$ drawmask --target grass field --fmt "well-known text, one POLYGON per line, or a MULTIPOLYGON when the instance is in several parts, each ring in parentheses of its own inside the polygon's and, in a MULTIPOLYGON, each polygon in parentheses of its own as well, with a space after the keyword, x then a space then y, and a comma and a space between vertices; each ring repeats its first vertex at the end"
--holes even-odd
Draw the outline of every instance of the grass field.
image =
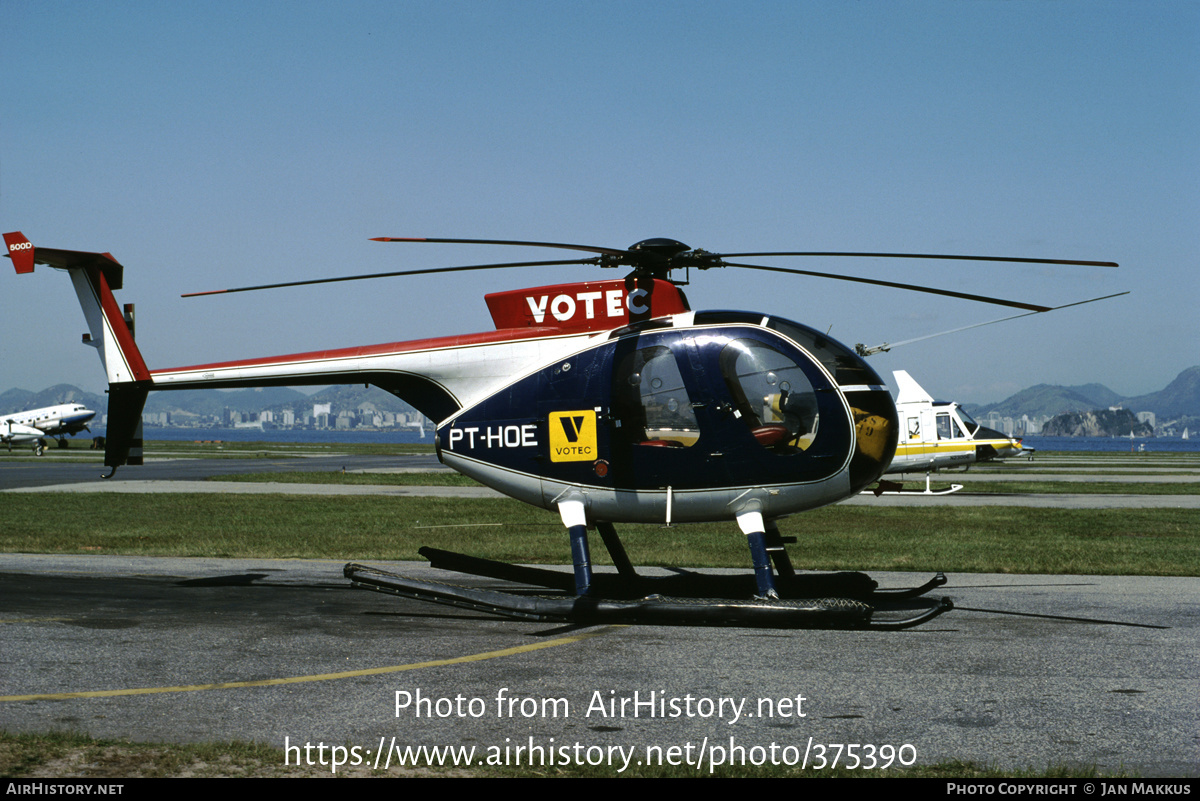
MULTIPOLYGON (((463 499, 264 495, 163 494, 143 495, 43 493, 5 495, 6 526, 0 534, 0 552, 21 552, 238 557, 418 560, 417 548, 427 544, 506 562, 569 564, 568 540, 557 515, 506 499, 463 499)), ((831 507, 780 520, 780 531, 799 540, 789 549, 798 568, 827 570, 858 569, 931 571, 1162 575, 1196 575, 1200 527, 1194 510, 1079 510, 977 507, 892 508, 831 507)), ((677 526, 628 525, 618 529, 635 564, 704 567, 747 567, 745 540, 732 523, 677 526)), ((604 549, 596 537, 592 548, 597 563, 605 564, 604 549)))
MULTIPOLYGON (((1200 482, 1173 483, 1146 481, 1101 480, 1078 482, 1055 481, 1053 476, 1031 476, 1029 481, 989 480, 988 474, 953 475, 934 480, 934 486, 950 483, 961 483, 967 493, 1016 494, 1051 494, 1055 493, 1096 494, 1191 495, 1200 494, 1200 482)), ((353 473, 304 471, 284 472, 241 473, 213 477, 208 480, 250 483, 282 483, 295 484, 399 486, 480 486, 478 482, 460 474, 443 471, 391 473, 353 473)), ((904 482, 907 487, 921 487, 922 480, 904 482)))

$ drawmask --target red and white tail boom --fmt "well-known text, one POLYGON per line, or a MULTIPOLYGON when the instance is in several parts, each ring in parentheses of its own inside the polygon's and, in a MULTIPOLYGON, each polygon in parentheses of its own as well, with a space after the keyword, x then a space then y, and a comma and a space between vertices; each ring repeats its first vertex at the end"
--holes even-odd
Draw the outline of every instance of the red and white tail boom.
POLYGON ((123 267, 108 253, 90 253, 34 247, 22 233, 3 234, 18 273, 32 273, 35 264, 44 264, 69 271, 91 333, 84 340, 99 349, 109 385, 109 415, 105 464, 112 467, 141 461, 129 455, 131 446, 140 450, 140 438, 134 435, 149 390, 370 383, 400 397, 437 423, 532 371, 580 349, 593 336, 643 319, 689 312, 687 301, 675 285, 661 279, 633 278, 557 285, 496 293, 485 297, 497 330, 481 333, 207 364, 171 369, 148 370, 112 291, 122 287, 123 267))

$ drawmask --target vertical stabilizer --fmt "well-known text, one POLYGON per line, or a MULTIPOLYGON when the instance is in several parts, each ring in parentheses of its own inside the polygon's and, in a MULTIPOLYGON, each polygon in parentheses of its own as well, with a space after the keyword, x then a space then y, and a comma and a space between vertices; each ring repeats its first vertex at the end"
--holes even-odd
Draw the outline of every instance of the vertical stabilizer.
POLYGON ((892 372, 898 387, 897 405, 909 403, 932 403, 934 399, 905 371, 900 370, 892 372))
POLYGON ((114 468, 125 463, 140 463, 140 453, 130 458, 131 446, 140 452, 140 425, 143 406, 153 382, 127 322, 112 293, 123 286, 123 267, 108 253, 83 252, 34 247, 21 232, 13 232, 2 235, 18 274, 33 273, 35 263, 68 270, 90 331, 84 337, 85 343, 97 348, 109 383, 109 404, 105 464, 114 468))
POLYGON ((90 330, 90 345, 97 348, 110 385, 129 382, 150 380, 149 372, 135 343, 131 332, 113 296, 104 271, 92 268, 69 269, 70 275, 90 330))
POLYGON ((34 272, 34 257, 33 246, 21 232, 3 233, 3 237, 16 270, 17 274, 27 274, 34 272))

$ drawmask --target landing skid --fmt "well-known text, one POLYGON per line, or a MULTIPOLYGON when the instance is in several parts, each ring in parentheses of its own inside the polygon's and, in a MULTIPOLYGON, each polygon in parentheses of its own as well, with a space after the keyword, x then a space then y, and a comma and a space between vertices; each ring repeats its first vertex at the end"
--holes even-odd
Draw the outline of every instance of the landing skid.
POLYGON ((964 485, 951 482, 950 487, 932 488, 930 477, 927 473, 924 489, 905 489, 899 482, 885 481, 880 481, 875 489, 864 490, 861 494, 886 495, 913 496, 933 496, 948 495, 963 489, 964 485))
POLYGON ((482 589, 419 579, 356 564, 348 564, 343 571, 356 587, 525 620, 582 624, 617 623, 754 626, 778 628, 899 629, 919 625, 952 608, 950 598, 923 599, 919 596, 946 583, 941 573, 921 587, 901 591, 878 590, 876 582, 863 573, 847 573, 781 576, 777 580, 778 600, 747 600, 755 591, 754 577, 685 573, 664 577, 594 574, 590 595, 576 595, 573 574, 507 564, 424 547, 421 552, 434 567, 558 591, 552 595, 482 589))

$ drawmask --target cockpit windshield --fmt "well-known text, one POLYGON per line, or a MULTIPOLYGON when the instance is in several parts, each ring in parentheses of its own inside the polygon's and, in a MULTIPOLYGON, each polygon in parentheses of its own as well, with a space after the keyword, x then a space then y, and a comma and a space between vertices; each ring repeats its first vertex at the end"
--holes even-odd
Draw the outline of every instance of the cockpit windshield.
POLYGON ((782 318, 771 317, 766 325, 790 338, 818 359, 841 386, 856 385, 883 386, 883 382, 875 371, 856 354, 844 345, 814 329, 782 318))
POLYGON ((980 426, 960 405, 956 409, 958 415, 966 429, 969 435, 973 436, 980 426))

